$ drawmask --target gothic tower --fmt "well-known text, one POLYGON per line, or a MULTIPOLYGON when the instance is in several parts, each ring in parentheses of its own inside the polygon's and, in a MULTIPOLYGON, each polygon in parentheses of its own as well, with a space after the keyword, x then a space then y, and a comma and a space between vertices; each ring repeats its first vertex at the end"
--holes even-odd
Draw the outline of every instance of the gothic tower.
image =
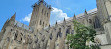
POLYGON ((45 27, 48 27, 49 26, 50 16, 51 9, 51 5, 49 5, 43 0, 39 0, 39 1, 35 3, 32 7, 33 7, 33 10, 30 22, 29 26, 30 26, 35 30, 33 31, 37 31, 36 32, 41 30, 45 27))

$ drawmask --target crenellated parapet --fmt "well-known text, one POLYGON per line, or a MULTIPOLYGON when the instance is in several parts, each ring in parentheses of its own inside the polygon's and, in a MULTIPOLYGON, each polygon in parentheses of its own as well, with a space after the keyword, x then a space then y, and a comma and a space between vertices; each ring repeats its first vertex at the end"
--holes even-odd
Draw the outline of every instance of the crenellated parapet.
POLYGON ((33 8, 36 7, 36 6, 41 4, 42 2, 43 4, 43 5, 50 9, 52 9, 51 5, 48 5, 44 0, 40 0, 33 5, 32 6, 33 8))

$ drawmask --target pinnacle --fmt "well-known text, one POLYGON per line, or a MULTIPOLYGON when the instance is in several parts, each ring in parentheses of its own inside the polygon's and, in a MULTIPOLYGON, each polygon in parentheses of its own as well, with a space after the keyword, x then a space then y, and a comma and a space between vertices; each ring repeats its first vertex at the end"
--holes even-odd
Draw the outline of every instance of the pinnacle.
POLYGON ((16 13, 15 11, 15 13, 11 18, 11 19, 15 19, 16 13))
POLYGON ((85 14, 87 14, 86 8, 85 10, 85 14))
POLYGON ((56 23, 57 25, 57 20, 56 23))
POLYGON ((65 17, 64 20, 65 22, 65 17))
POLYGON ((75 20, 76 19, 76 15, 74 13, 73 19, 75 20))

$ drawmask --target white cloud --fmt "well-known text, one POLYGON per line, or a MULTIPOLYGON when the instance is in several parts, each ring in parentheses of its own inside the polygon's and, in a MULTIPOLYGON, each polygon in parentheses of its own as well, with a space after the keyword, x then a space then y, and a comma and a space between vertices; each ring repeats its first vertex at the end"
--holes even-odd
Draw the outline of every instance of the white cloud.
POLYGON ((32 13, 28 14, 24 19, 23 17, 23 21, 30 22, 30 20, 32 13))
POLYGON ((60 9, 53 7, 53 9, 51 13, 50 22, 51 25, 55 23, 57 20, 59 22, 65 18, 66 19, 68 19, 69 18, 66 13, 62 13, 64 12, 60 9))
MULTIPOLYGON (((61 22, 59 21, 64 20, 64 18, 67 19, 69 18, 66 13, 62 13, 64 12, 60 9, 53 7, 53 9, 51 13, 50 19, 50 23, 51 25, 55 24, 56 21, 61 22)), ((30 22, 30 20, 32 13, 28 14, 25 18, 21 19, 25 22, 30 22)))

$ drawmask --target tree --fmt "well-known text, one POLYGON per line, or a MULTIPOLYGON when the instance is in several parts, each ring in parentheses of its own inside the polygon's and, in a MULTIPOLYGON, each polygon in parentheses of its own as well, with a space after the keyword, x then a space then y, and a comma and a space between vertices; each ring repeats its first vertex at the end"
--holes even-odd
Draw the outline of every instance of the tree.
MULTIPOLYGON (((77 49, 92 49, 96 47, 94 46, 90 46, 92 47, 86 46, 86 42, 89 41, 90 41, 94 42, 94 38, 96 34, 96 31, 91 27, 87 27, 84 25, 80 23, 75 20, 74 21, 74 30, 75 30, 74 34, 68 34, 67 39, 68 40, 67 44, 69 44, 70 48, 77 49)), ((98 47, 98 49, 99 49, 99 48, 98 47)))

